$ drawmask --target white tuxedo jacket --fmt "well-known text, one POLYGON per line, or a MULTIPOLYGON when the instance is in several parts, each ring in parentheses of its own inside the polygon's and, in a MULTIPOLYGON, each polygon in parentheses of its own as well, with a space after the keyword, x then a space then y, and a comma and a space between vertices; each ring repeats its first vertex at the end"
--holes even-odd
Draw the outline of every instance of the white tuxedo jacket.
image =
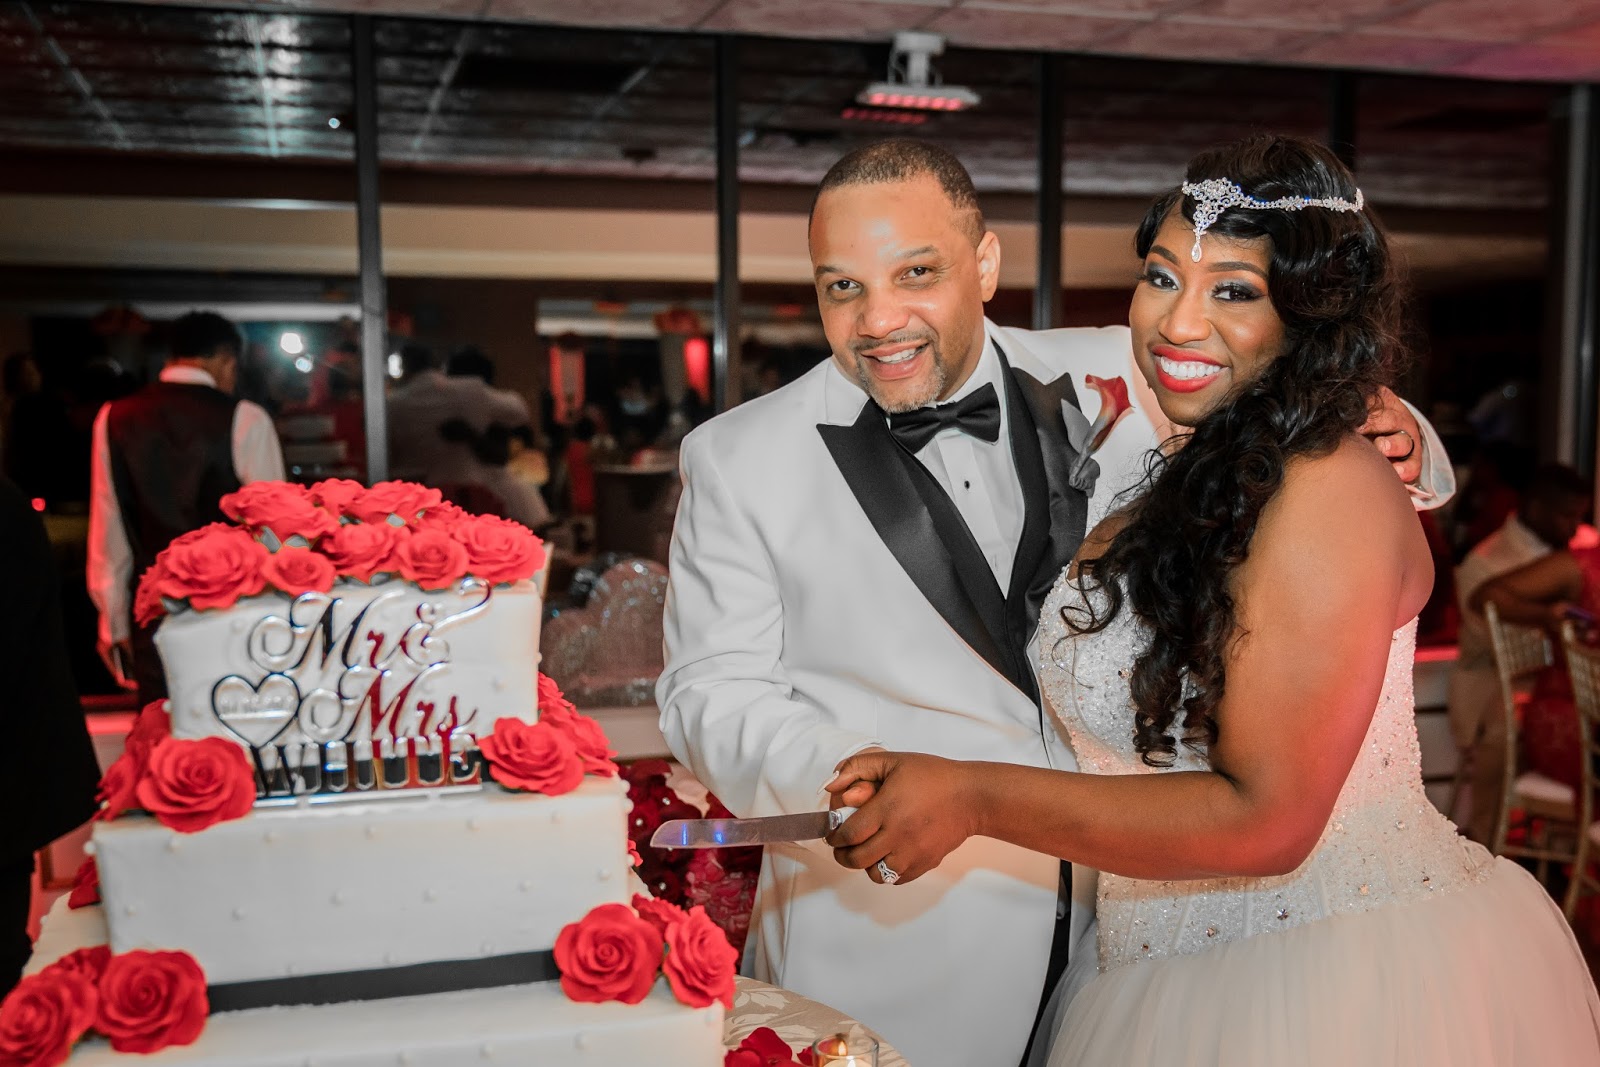
MULTIPOLYGON (((1006 401, 1026 514, 1010 590, 1001 591, 955 508, 919 463, 901 450, 863 391, 828 360, 791 385, 719 416, 684 439, 681 455, 683 490, 673 538, 665 626, 666 667, 657 687, 663 732, 673 753, 738 816, 759 816, 820 810, 837 762, 871 744, 962 759, 1069 768, 1076 766, 1052 713, 1036 704, 1032 641, 1040 603, 1083 539, 1121 494, 1141 481, 1148 452, 1171 432, 1133 361, 1126 327, 1028 332, 989 325, 988 333, 1010 366, 1006 401), (1124 390, 1128 407, 1087 463, 1079 462, 1104 404, 1121 405, 1124 390)), ((974 837, 913 884, 885 886, 837 865, 824 842, 767 847, 744 971, 831 1005, 881 1033, 917 1067, 1009 1067, 1020 1060, 1041 996, 1057 907, 1059 861, 991 839, 974 837)), ((1075 879, 1073 920, 1080 933, 1093 918, 1093 879, 1075 879)))

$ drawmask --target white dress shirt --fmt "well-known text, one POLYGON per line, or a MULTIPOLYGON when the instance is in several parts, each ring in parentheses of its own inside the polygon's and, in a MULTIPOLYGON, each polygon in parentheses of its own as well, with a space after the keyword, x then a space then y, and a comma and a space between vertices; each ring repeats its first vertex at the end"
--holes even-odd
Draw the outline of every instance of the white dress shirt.
MULTIPOLYGON (((131 637, 131 592, 133 560, 111 474, 111 458, 107 430, 109 404, 101 408, 93 425, 90 517, 86 577, 88 591, 99 612, 99 640, 105 647, 131 637)), ((279 441, 270 415, 257 404, 242 400, 236 406, 232 424, 231 447, 234 470, 241 484, 284 479, 285 470, 279 441)), ((184 365, 168 365, 159 373, 161 382, 201 385, 217 388, 212 376, 200 368, 184 365)))
POLYGON ((992 341, 987 339, 978 365, 965 383, 943 403, 957 403, 988 383, 995 388, 1001 412, 1000 437, 989 443, 953 427, 943 428, 916 456, 951 498, 987 560, 1003 596, 1009 591, 1013 564, 1024 522, 1024 504, 1009 434, 1009 414, 1002 366, 992 341))

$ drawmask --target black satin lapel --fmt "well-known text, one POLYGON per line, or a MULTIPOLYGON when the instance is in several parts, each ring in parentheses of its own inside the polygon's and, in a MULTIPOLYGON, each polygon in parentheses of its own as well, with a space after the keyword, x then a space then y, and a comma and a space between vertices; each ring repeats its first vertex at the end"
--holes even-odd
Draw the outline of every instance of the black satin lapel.
POLYGON ((1013 563, 1007 600, 1008 606, 1021 607, 1050 541, 1049 485, 1035 419, 1003 350, 996 344, 996 350, 1002 365, 1011 449, 1024 505, 1024 520, 1013 563))
POLYGON ((1013 603, 1020 596, 1029 637, 1035 631, 1041 607, 1062 570, 1069 565, 1087 533, 1088 495, 1070 484, 1070 471, 1079 454, 1069 441, 1061 411, 1062 402, 1081 408, 1069 373, 1045 384, 1026 372, 1012 368, 1008 376, 1017 396, 1026 407, 1038 449, 1035 454, 1015 437, 1019 427, 1013 423, 1014 450, 1027 509, 1011 590, 1013 603), (1048 500, 1043 531, 1033 533, 1038 542, 1030 567, 1022 553, 1029 545, 1037 501, 1048 500))
POLYGON ((1004 605, 990 569, 955 508, 929 473, 896 443, 879 411, 870 402, 851 426, 818 425, 818 431, 850 489, 879 536, 926 599, 977 654, 1015 684, 1014 668, 997 635, 1004 633, 1004 605), (919 481, 918 474, 930 484, 933 494, 919 481), (949 528, 952 515, 960 535, 949 528))

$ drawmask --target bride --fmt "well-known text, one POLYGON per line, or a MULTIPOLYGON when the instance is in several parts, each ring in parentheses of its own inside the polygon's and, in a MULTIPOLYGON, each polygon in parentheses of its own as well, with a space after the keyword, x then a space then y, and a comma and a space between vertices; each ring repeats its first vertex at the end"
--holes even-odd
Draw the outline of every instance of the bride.
POLYGON ((1327 149, 1308 141, 1262 136, 1202 155, 1189 165, 1186 184, 1155 202, 1137 233, 1143 270, 1129 311, 1136 359, 1169 420, 1194 429, 1155 463, 1142 493, 1094 531, 1046 604, 1039 637, 1043 688, 1070 736, 1082 771, 1068 772, 871 751, 846 759, 829 791, 861 810, 831 839, 844 866, 873 870, 881 861, 907 882, 930 870, 969 835, 991 836, 1098 869, 1098 972, 1064 1009, 1049 1060, 1056 1067, 1108 1064, 1600 1064, 1600 1001, 1574 939, 1551 900, 1527 872, 1463 839, 1423 794, 1411 688, 1416 617, 1434 581, 1429 551, 1411 505, 1383 457, 1355 432, 1395 362, 1397 297, 1386 240, 1346 170, 1327 149))

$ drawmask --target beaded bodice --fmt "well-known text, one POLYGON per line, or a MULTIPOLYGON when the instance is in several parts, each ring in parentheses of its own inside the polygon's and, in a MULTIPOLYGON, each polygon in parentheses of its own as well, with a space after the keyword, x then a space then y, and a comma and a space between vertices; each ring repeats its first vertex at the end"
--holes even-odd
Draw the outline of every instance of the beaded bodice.
MULTIPOLYGON (((1276 932, 1335 915, 1365 911, 1469 886, 1489 876, 1493 859, 1486 850, 1462 838, 1424 794, 1413 704, 1412 677, 1416 622, 1394 634, 1384 687, 1362 748, 1341 791, 1317 847, 1298 869, 1283 876, 1151 881, 1101 873, 1098 888, 1099 955, 1101 971, 1144 960, 1199 953, 1224 943, 1276 932)), ((1085 599, 1076 582, 1062 577, 1043 608, 1039 642, 1042 688, 1070 735, 1081 770, 1102 775, 1209 769, 1204 756, 1182 746, 1171 769, 1145 765, 1133 745, 1133 717, 1128 678, 1149 634, 1126 608, 1101 632, 1078 636, 1064 624, 1062 608, 1081 609, 1085 599)))

